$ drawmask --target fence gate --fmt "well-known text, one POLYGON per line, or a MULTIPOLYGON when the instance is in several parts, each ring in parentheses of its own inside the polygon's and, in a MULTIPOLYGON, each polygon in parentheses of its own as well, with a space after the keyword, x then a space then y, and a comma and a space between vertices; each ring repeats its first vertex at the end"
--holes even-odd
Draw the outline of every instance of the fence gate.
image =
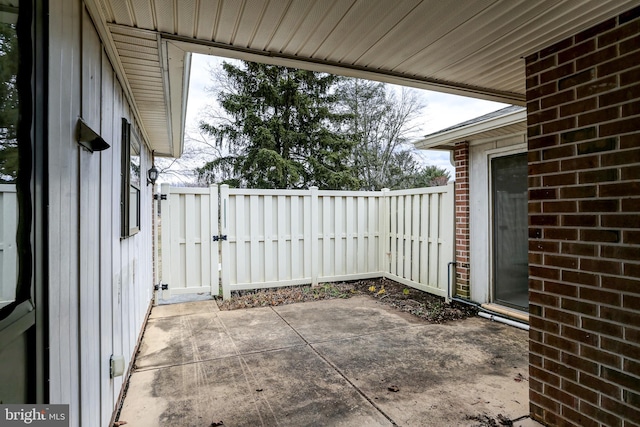
POLYGON ((161 216, 159 230, 160 240, 161 282, 168 284, 169 295, 192 293, 205 293, 218 294, 219 280, 219 261, 218 244, 212 239, 218 236, 218 186, 206 188, 193 188, 171 187, 164 183, 161 188, 163 199, 161 203, 161 216))
POLYGON ((162 202, 161 223, 161 281, 168 284, 170 294, 210 292, 228 299, 232 291, 383 277, 444 297, 448 295, 448 263, 454 260, 454 209, 453 184, 445 186, 401 191, 384 190, 376 192, 300 190, 266 190, 232 189, 225 185, 206 188, 179 188, 162 185, 162 193, 167 198, 162 202))

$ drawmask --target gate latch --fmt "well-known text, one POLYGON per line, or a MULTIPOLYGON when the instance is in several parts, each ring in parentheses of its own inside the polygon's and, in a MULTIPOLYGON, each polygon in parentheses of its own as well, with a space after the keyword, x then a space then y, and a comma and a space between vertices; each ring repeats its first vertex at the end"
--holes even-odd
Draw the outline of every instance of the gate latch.
POLYGON ((227 235, 215 235, 214 234, 213 239, 214 242, 219 241, 226 241, 227 239, 227 235))
POLYGON ((159 200, 157 199, 163 200, 167 200, 167 194, 163 194, 157 193, 159 194, 154 194, 154 200, 159 200))
POLYGON ((159 283, 159 284, 154 285, 154 290, 156 291, 160 290, 160 287, 163 290, 168 290, 168 284, 159 283))

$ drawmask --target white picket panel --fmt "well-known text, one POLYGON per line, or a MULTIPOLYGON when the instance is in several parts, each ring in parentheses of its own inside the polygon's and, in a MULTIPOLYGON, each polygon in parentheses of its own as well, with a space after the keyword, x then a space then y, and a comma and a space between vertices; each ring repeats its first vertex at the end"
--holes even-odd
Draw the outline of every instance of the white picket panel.
POLYGON ((213 243, 213 236, 218 236, 218 186, 206 188, 190 188, 172 187, 163 183, 161 193, 167 197, 161 202, 162 222, 162 264, 161 282, 169 284, 169 295, 189 293, 208 293, 217 294, 219 286, 219 254, 217 242, 213 243))
POLYGON ((447 271, 449 262, 454 260, 454 198, 453 183, 443 187, 436 187, 388 192, 385 196, 389 199, 387 205, 390 224, 386 238, 390 243, 390 249, 387 253, 389 258, 388 268, 384 272, 385 277, 415 288, 445 297, 448 295, 447 271))
POLYGON ((17 254, 16 239, 18 211, 16 187, 12 184, 1 184, 0 187, 0 307, 14 300, 17 282, 17 254))
POLYGON ((169 195, 162 213, 163 231, 171 237, 163 240, 163 281, 168 283, 172 293, 212 291, 217 294, 218 272, 218 244, 207 244, 220 226, 221 277, 223 298, 229 298, 232 291, 381 277, 387 277, 406 285, 447 297, 447 269, 454 256, 454 198, 452 186, 398 191, 363 192, 304 190, 265 190, 231 189, 225 185, 220 186, 220 210, 218 214, 218 191, 216 185, 206 189, 163 187, 163 193, 169 195))

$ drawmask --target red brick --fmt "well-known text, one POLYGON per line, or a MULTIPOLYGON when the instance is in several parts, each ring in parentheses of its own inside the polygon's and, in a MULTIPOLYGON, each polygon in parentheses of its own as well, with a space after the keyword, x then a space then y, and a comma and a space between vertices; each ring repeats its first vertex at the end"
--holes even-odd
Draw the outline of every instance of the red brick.
POLYGON ((618 169, 601 169, 597 170, 582 172, 579 175, 579 183, 588 183, 607 182, 614 181, 618 180, 618 169))
POLYGON ((554 120, 557 118, 557 109, 549 109, 541 111, 531 114, 527 116, 527 122, 528 126, 536 125, 537 124, 554 120))
POLYGON ((640 280, 635 279, 631 278, 615 277, 611 277, 603 276, 601 280, 601 286, 604 288, 616 290, 622 292, 636 292, 640 291, 640 280))
POLYGON ((588 215, 580 214, 578 215, 562 215, 562 225, 568 227, 595 227, 597 224, 597 216, 593 215, 588 215))
MULTIPOLYGON (((581 317, 581 324, 582 328, 602 334, 607 335, 614 337, 621 338, 623 337, 623 330, 622 326, 601 320, 602 319, 594 319, 586 317, 581 317)), ((591 313, 583 313, 585 314, 594 315, 591 313)))
POLYGON ((595 111, 579 115, 578 118, 578 126, 587 126, 595 124, 609 121, 617 119, 620 117, 620 110, 619 106, 616 106, 603 109, 599 109, 595 111))
POLYGON ((614 212, 618 211, 620 205, 618 199, 598 199, 594 200, 585 200, 579 202, 579 212, 591 213, 610 212, 614 212))
POLYGON ((551 56, 532 63, 527 63, 526 68, 526 75, 529 76, 540 72, 556 65, 556 60, 555 56, 551 56))
POLYGON ((640 345, 640 328, 634 328, 629 326, 625 326, 624 329, 624 337, 626 341, 630 343, 634 343, 638 345, 640 345))
POLYGON ((558 228, 549 228, 544 230, 544 238, 554 240, 576 240, 578 235, 578 230, 574 229, 558 228))
POLYGON ((528 205, 528 213, 541 213, 542 211, 542 203, 540 202, 529 202, 528 205))
MULTIPOLYGON (((637 214, 606 214, 601 216, 601 225, 604 227, 627 228, 636 228, 640 227, 640 222, 637 214)), ((622 190, 619 188, 607 188, 607 196, 614 195, 620 196, 640 194, 638 192, 622 190)), ((640 188, 640 183, 625 183, 630 187, 640 188)), ((601 194, 603 191, 601 188, 601 194)))
POLYGON ((562 322, 566 324, 562 326, 562 336, 588 345, 595 346, 598 344, 598 335, 590 331, 586 331, 575 327, 567 326, 565 325, 570 325, 577 326, 577 324, 572 324, 568 322, 562 322))
POLYGON ((596 41, 593 39, 589 39, 581 43, 575 45, 570 48, 563 51, 558 54, 558 63, 562 64, 563 63, 585 55, 590 53, 596 50, 596 41))
POLYGON ((557 215, 529 215, 529 225, 548 226, 554 226, 559 225, 559 219, 557 215))
POLYGON ((541 135, 542 131, 541 126, 539 125, 529 125, 527 129, 527 138, 533 138, 537 136, 541 135))
POLYGON ((581 299, 598 303, 604 304, 615 305, 619 306, 621 301, 619 293, 614 292, 610 292, 598 289, 586 287, 580 289, 579 295, 581 299))
POLYGON ((529 266, 529 272, 530 276, 556 280, 559 279, 559 270, 549 268, 533 266, 529 266))
MULTIPOLYGON (((635 84, 640 80, 640 68, 636 68, 624 72, 620 74, 620 86, 622 87, 635 84)), ((637 38, 640 39, 640 36, 637 38)))
POLYGON ((615 398, 620 398, 621 392, 620 387, 616 385, 601 379, 588 373, 580 372, 579 375, 579 383, 584 386, 588 387, 599 392, 615 398))
POLYGON ((559 305, 559 297, 555 296, 549 294, 531 291, 529 294, 529 301, 530 305, 533 304, 539 303, 547 306, 556 307, 559 305))
POLYGON ((620 24, 624 24, 628 22, 636 19, 640 17, 640 6, 638 6, 625 12, 621 14, 618 18, 619 25, 620 24))
POLYGON ((593 316, 597 314, 597 305, 592 303, 588 303, 583 301, 571 299, 566 297, 562 299, 561 303, 561 307, 565 310, 571 311, 577 313, 581 315, 591 315, 593 316))
POLYGON ((560 161, 552 161, 548 162, 533 164, 529 163, 528 169, 530 176, 548 173, 551 173, 559 171, 560 165, 560 161))
POLYGON ((595 419, 608 426, 617 427, 621 427, 621 420, 615 415, 605 411, 598 407, 592 405, 585 401, 580 401, 579 410, 589 416, 595 419))
POLYGON ((555 335, 547 334, 545 336, 545 344, 552 346, 569 353, 576 353, 578 349, 578 345, 575 341, 571 341, 561 337, 555 335))
POLYGON ((604 396, 602 399, 601 406, 602 408, 615 414, 619 417, 627 419, 632 420, 640 421, 640 410, 631 406, 625 404, 618 400, 614 400, 604 396))
POLYGON ((620 241, 620 232, 617 230, 601 230, 603 229, 595 230, 590 230, 581 230, 580 232, 581 240, 586 241, 603 242, 616 243, 620 241))
POLYGON ((624 231, 623 232, 623 242, 627 244, 640 245, 640 231, 634 231, 626 230, 624 231))
POLYGON ((529 190, 529 200, 542 200, 557 199, 557 190, 550 188, 544 188, 546 189, 529 190))
POLYGON ((599 106, 602 107, 631 101, 636 100, 640 97, 640 84, 632 86, 628 86, 613 92, 606 93, 599 96, 599 106))
POLYGON ((626 212, 640 212, 640 198, 626 198, 621 201, 622 205, 621 211, 626 212))
POLYGON ((626 372, 633 375, 640 377, 640 362, 636 361, 637 360, 624 359, 623 365, 622 369, 626 372))
POLYGON ((545 201, 543 204, 543 211, 546 213, 571 212, 577 212, 577 201, 545 201))
MULTIPOLYGON (((564 131, 570 129, 575 128, 576 124, 576 117, 568 117, 562 119, 550 122, 544 123, 542 126, 542 130, 544 134, 564 131)), ((567 100, 569 101, 573 99, 572 98, 567 100)))
MULTIPOLYGON (((573 74, 575 70, 574 62, 569 62, 555 67, 548 70, 540 74, 540 82, 543 84, 551 81, 555 81, 569 76, 573 74)), ((544 109, 544 99, 542 104, 544 109)))
MULTIPOLYGON (((557 85, 556 82, 551 82, 546 84, 538 86, 526 91, 526 99, 528 103, 535 100, 539 100, 543 97, 555 93, 557 89, 557 85)), ((541 107, 542 109, 542 105, 540 102, 541 107)))
POLYGON ((615 354, 603 351, 591 346, 585 345, 581 346, 580 353, 581 356, 588 359, 601 364, 620 369, 622 360, 621 357, 615 354))
POLYGON ((633 277, 640 278, 640 265, 635 263, 625 262, 624 265, 623 272, 624 270, 624 275, 633 277))
POLYGON ((530 391, 530 401, 535 404, 538 404, 543 407, 556 413, 559 412, 560 407, 559 403, 545 396, 534 391, 530 391))
POLYGON ((614 17, 592 27, 577 34, 575 38, 576 43, 584 41, 584 40, 593 38, 613 28, 617 25, 617 21, 615 17, 614 17))
POLYGON ((632 117, 632 118, 621 120, 614 122, 599 125, 599 135, 602 136, 621 135, 619 134, 629 133, 633 132, 640 131, 640 120, 632 117))
POLYGON ((562 379, 562 388, 567 392, 575 396, 579 396, 580 399, 585 400, 594 404, 598 402, 598 394, 593 391, 566 379, 562 379))
POLYGON ((582 70, 607 61, 612 59, 617 56, 617 50, 616 46, 610 46, 603 49, 601 49, 595 52, 579 58, 576 61, 576 71, 582 70))
POLYGON ((581 284, 591 286, 596 286, 599 281, 599 275, 593 273, 589 273, 578 271, 572 271, 566 270, 562 272, 562 280, 566 282, 581 284))
POLYGON ((564 405, 572 407, 577 407, 577 398, 566 392, 558 388, 549 385, 545 385, 545 395, 553 399, 558 401, 564 405))
POLYGON ((562 145, 557 147, 546 149, 542 151, 542 156, 544 160, 551 160, 560 158, 569 157, 575 156, 576 152, 575 145, 567 144, 569 145, 562 145))
MULTIPOLYGON (((559 295, 577 297, 578 295, 578 289, 575 285, 554 282, 548 281, 544 281, 544 291, 550 293, 559 295)), ((529 268, 532 269, 531 265, 529 268)), ((563 274, 565 273, 563 270, 563 274)))
POLYGON ((639 50, 640 48, 640 34, 624 41, 619 44, 619 51, 622 55, 639 50))
MULTIPOLYGON (((622 117, 627 117, 640 115, 640 102, 633 102, 635 103, 630 103, 622 105, 622 117)), ((638 80, 640 80, 640 70, 639 73, 638 80)))
POLYGON ((628 23, 610 31, 598 36, 598 47, 603 47, 620 41, 630 37, 640 32, 640 21, 632 21, 628 23))
POLYGON ((621 264, 620 262, 600 260, 596 259, 582 258, 584 259, 580 259, 580 269, 583 270, 603 273, 608 274, 621 274, 621 264))
POLYGON ((536 251, 556 253, 559 251, 560 245, 558 242, 552 242, 533 240, 528 241, 529 251, 536 251))
MULTIPOLYGON (((581 357, 575 354, 571 354, 566 352, 561 354, 561 361, 568 366, 574 368, 579 371, 597 375, 598 371, 598 367, 597 363, 581 357)), ((573 377, 569 376, 564 376, 567 378, 574 379, 573 377)), ((573 373, 574 369, 571 370, 573 373)))
POLYGON ((640 381, 636 378, 633 377, 627 374, 605 366, 602 366, 602 375, 603 379, 608 380, 627 388, 636 392, 640 392, 640 381))
POLYGON ((555 187, 560 186, 577 184, 576 173, 574 172, 568 172, 570 173, 565 173, 550 175, 548 175, 542 178, 544 183, 544 187, 555 187))
POLYGON ((629 164, 640 163, 640 150, 635 146, 633 147, 637 149, 629 150, 622 150, 622 140, 621 143, 621 149, 617 151, 611 153, 607 153, 602 155, 602 166, 609 166, 624 165, 629 164))
POLYGON ((565 406, 566 407, 562 407, 562 415, 567 419, 569 424, 566 424, 567 427, 600 427, 600 423, 592 419, 587 417, 586 415, 565 406))
MULTIPOLYGON (((601 317, 604 319, 610 320, 631 326, 640 327, 640 317, 636 311, 616 308, 610 307, 602 306, 600 310, 601 310, 601 317)), ((640 346, 636 351, 636 357, 640 352, 640 346)))
POLYGON ((616 76, 608 77, 596 80, 583 85, 576 88, 576 98, 580 99, 589 97, 606 92, 610 92, 618 87, 618 82, 616 76))
POLYGON ((592 244, 574 243, 562 243, 562 247, 561 250, 562 254, 570 255, 583 256, 589 256, 594 257, 598 255, 598 247, 592 244))
POLYGON ((638 65, 637 56, 637 52, 633 52, 626 55, 620 56, 613 60, 597 66, 597 73, 598 77, 603 77, 614 74, 633 68, 638 65))
POLYGON ((559 333, 559 326, 557 323, 548 321, 536 316, 530 316, 530 327, 541 331, 553 333, 559 333))
POLYGON ((582 156, 569 159, 561 161, 561 171, 568 171, 588 169, 592 169, 598 167, 599 161, 597 154, 590 156, 582 156))
POLYGON ((595 197, 597 193, 597 187, 594 185, 583 185, 579 186, 575 186, 562 188, 560 190, 560 198, 565 199, 570 199, 591 198, 595 197))
POLYGON ((544 49, 539 52, 539 58, 544 58, 550 55, 564 50, 572 46, 573 44, 571 39, 565 39, 550 46, 544 49))
POLYGON ((573 103, 564 105, 560 107, 560 116, 563 117, 577 114, 596 109, 597 107, 597 99, 594 97, 590 97, 592 98, 583 99, 573 103))
POLYGON ((603 246, 601 249, 601 256, 607 258, 612 258, 625 260, 640 261, 640 246, 603 246))
MULTIPOLYGON (((544 135, 540 137, 528 139, 528 147, 529 151, 553 146, 558 144, 558 135, 544 135)), ((556 110, 551 110, 554 111, 556 110)))
POLYGON ((559 360, 560 356, 560 351, 554 348, 543 344, 539 342, 530 342, 530 351, 534 353, 539 354, 548 359, 559 360))
POLYGON ((623 302, 622 306, 627 309, 634 310, 640 308, 640 295, 624 295, 623 298, 623 302))
MULTIPOLYGON (((578 317, 576 314, 548 307, 546 307, 544 311, 545 318, 554 321, 567 325, 578 326, 578 317)), ((575 339, 571 335, 566 333, 564 327, 563 328, 561 334, 564 337, 575 339)))

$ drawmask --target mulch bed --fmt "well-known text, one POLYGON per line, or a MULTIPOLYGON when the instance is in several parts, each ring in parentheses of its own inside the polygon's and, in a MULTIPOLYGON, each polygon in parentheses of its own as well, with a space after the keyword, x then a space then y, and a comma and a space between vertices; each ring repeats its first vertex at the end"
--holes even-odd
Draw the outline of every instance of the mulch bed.
POLYGON ((383 278, 346 282, 321 284, 315 287, 308 285, 246 291, 233 292, 230 300, 217 299, 217 303, 221 310, 228 310, 257 307, 274 306, 303 302, 340 298, 349 298, 356 295, 367 295, 376 299, 379 303, 393 307, 433 323, 439 323, 466 318, 477 314, 477 310, 472 306, 451 301, 448 305, 443 298, 383 278))

